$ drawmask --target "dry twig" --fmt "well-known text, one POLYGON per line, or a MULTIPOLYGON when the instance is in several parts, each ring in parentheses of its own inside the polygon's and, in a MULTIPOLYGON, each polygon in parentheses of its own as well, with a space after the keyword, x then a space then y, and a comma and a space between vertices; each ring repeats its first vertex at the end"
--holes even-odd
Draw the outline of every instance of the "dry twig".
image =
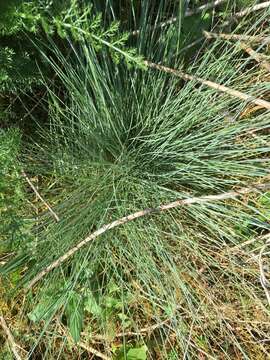
POLYGON ((138 336, 144 333, 147 333, 152 332, 157 329, 168 323, 170 320, 171 319, 167 319, 163 321, 153 325, 146 327, 142 328, 136 332, 129 331, 127 332, 118 333, 114 336, 117 337, 134 336, 138 336))
POLYGON ((258 259, 260 272, 260 278, 261 284, 263 288, 269 305, 270 305, 270 296, 269 283, 265 275, 265 269, 263 264, 263 260, 262 258, 265 252, 266 248, 270 246, 270 234, 268 234, 266 238, 265 244, 263 246, 260 251, 258 259))
POLYGON ((22 171, 22 175, 26 180, 36 195, 43 203, 58 223, 60 220, 58 216, 52 209, 50 206, 39 193, 35 186, 34 185, 24 171, 22 171))
POLYGON ((214 89, 218 91, 240 99, 263 107, 263 108, 270 109, 270 102, 265 100, 253 97, 245 93, 232 89, 220 84, 192 75, 187 74, 181 71, 175 69, 169 68, 165 66, 153 63, 149 61, 144 61, 145 65, 152 68, 168 73, 172 74, 185 80, 192 81, 196 81, 206 86, 214 89))
POLYGON ((269 72, 270 72, 270 63, 264 59, 262 54, 260 54, 253 50, 250 46, 243 42, 240 42, 240 45, 243 50, 250 55, 250 57, 256 61, 260 66, 269 72))
POLYGON ((239 250, 247 246, 259 241, 264 241, 270 238, 270 234, 267 234, 259 237, 255 237, 239 244, 229 248, 227 249, 226 247, 226 252, 227 252, 231 253, 239 250))
POLYGON ((13 336, 10 331, 3 316, 0 316, 0 322, 3 329, 7 337, 7 339, 9 343, 10 347, 15 359, 18 360, 22 360, 22 359, 16 349, 18 346, 15 342, 13 336))
MULTIPOLYGON (((82 348, 87 351, 88 355, 92 354, 93 356, 98 357, 105 360, 112 360, 112 358, 105 355, 99 351, 85 343, 81 341, 80 341, 75 344, 79 346, 82 348)), ((58 323, 61 336, 64 335, 72 347, 73 345, 74 347, 74 342, 71 336, 66 332, 66 328, 60 323, 58 323)))
POLYGON ((77 252, 83 247, 90 242, 109 230, 144 216, 165 211, 171 209, 181 206, 188 206, 194 204, 202 204, 214 201, 220 201, 228 199, 233 199, 246 194, 260 190, 265 190, 270 188, 270 183, 266 184, 253 185, 252 187, 242 188, 235 191, 231 191, 226 193, 215 195, 211 195, 199 197, 195 197, 184 199, 176 200, 176 201, 161 205, 155 208, 149 208, 142 210, 121 218, 103 226, 91 234, 60 257, 36 275, 30 282, 26 288, 27 291, 32 287, 41 279, 47 274, 54 269, 58 267, 77 252))
POLYGON ((203 31, 204 36, 208 39, 220 39, 238 41, 246 41, 250 43, 262 43, 267 44, 265 43, 270 43, 270 36, 266 37, 267 36, 254 36, 242 34, 233 34, 221 33, 217 33, 205 31, 203 31))
MULTIPOLYGON (((249 7, 241 11, 234 14, 231 18, 231 19, 222 24, 222 27, 224 27, 231 23, 234 19, 237 19, 256 11, 263 9, 264 9, 270 6, 270 1, 269 1, 249 7)), ((224 0, 217 0, 215 1, 201 6, 196 9, 187 11, 184 16, 187 17, 212 9, 225 2, 224 0)), ((172 24, 176 22, 178 18, 179 17, 172 17, 170 19, 160 23, 152 27, 151 29, 154 30, 158 28, 162 28, 172 24)), ((136 36, 140 34, 141 30, 138 29, 131 32, 131 35, 136 36)))
MULTIPOLYGON (((225 0, 215 0, 215 1, 202 5, 197 8, 193 10, 190 10, 188 9, 185 14, 184 17, 188 17, 204 12, 202 11, 206 11, 212 9, 225 2, 225 0)), ((160 23, 152 27, 153 30, 158 28, 162 28, 172 24, 176 22, 178 18, 179 17, 172 17, 170 19, 160 23)), ((140 34, 141 30, 138 29, 131 32, 131 35, 136 36, 140 34)))
POLYGON ((99 351, 95 349, 90 346, 89 346, 82 342, 78 342, 78 345, 89 353, 104 360, 112 360, 112 358, 105 355, 99 351))
POLYGON ((229 25, 238 19, 257 11, 260 10, 268 8, 270 5, 270 1, 269 1, 249 7, 232 15, 228 20, 222 23, 221 27, 223 27, 223 28, 229 25))
POLYGON ((270 1, 266 1, 266 2, 261 3, 247 8, 241 11, 234 14, 235 19, 236 18, 240 18, 253 12, 270 7, 270 1))
POLYGON ((121 332, 114 335, 113 338, 109 336, 97 334, 92 336, 92 337, 94 340, 111 341, 116 338, 132 336, 140 336, 143 334, 152 332, 157 329, 167 324, 170 320, 171 319, 167 319, 163 321, 153 325, 139 329, 138 331, 131 331, 121 332))

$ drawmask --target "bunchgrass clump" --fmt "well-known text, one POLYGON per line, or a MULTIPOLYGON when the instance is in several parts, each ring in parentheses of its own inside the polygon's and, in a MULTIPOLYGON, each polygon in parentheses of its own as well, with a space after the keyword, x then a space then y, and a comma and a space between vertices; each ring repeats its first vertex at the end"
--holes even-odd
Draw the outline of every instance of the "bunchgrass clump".
MULTIPOLYGON (((22 283, 26 284, 39 272, 82 240, 89 234, 103 225, 133 212, 179 199, 220 193, 262 182, 269 177, 269 134, 270 112, 262 108, 246 116, 246 110, 252 106, 234 97, 223 94, 192 81, 185 83, 179 79, 155 70, 128 69, 99 54, 87 42, 82 45, 72 44, 69 59, 65 58, 57 46, 53 45, 54 59, 45 56, 57 75, 56 80, 46 82, 49 121, 32 142, 24 159, 29 169, 49 181, 50 185, 44 193, 53 204, 60 220, 57 224, 48 212, 41 216, 35 230, 37 235, 5 268, 6 272, 18 264, 22 270, 22 283)), ((54 352, 54 358, 60 357, 66 341, 98 342, 100 352, 114 352, 116 358, 124 358, 132 348, 147 353, 148 359, 167 358, 242 358, 247 359, 266 355, 267 344, 259 341, 267 336, 268 312, 264 294, 259 281, 259 269, 256 261, 245 248, 234 247, 261 234, 269 228, 267 216, 258 210, 259 191, 253 195, 232 200, 196 204, 141 218, 110 231, 95 239, 60 266, 45 276, 27 297, 28 318, 34 323, 42 323, 41 336, 46 334, 48 342, 53 343, 52 330, 65 342, 54 352)), ((196 61, 186 68, 187 72, 258 97, 265 95, 268 85, 263 80, 264 74, 260 68, 245 57, 238 44, 216 40, 197 56, 196 61)), ((39 345, 39 337, 29 354, 34 354, 39 345)), ((260 27, 262 19, 255 24, 260 27)))

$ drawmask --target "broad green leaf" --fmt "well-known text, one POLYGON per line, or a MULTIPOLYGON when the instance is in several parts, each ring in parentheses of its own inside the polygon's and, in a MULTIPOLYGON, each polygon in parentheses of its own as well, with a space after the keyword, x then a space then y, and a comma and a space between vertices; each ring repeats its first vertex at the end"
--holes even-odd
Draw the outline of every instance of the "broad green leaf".
POLYGON ((108 285, 108 289, 110 294, 117 292, 120 290, 119 287, 115 282, 111 281, 110 282, 108 285))
POLYGON ((73 293, 71 294, 66 308, 65 313, 67 317, 68 326, 72 337, 75 342, 78 342, 80 339, 80 334, 82 329, 83 321, 83 309, 81 296, 75 292, 71 292, 73 293))
POLYGON ((31 312, 27 314, 29 319, 34 322, 36 323, 40 321, 40 320, 44 318, 44 314, 46 313, 47 304, 45 303, 39 303, 31 312))
POLYGON ((89 292, 86 297, 84 301, 84 309, 88 312, 92 314, 92 315, 99 316, 102 314, 102 309, 98 304, 95 298, 92 293, 93 292, 89 292))
POLYGON ((146 345, 141 346, 143 347, 129 349, 127 353, 127 360, 146 360, 147 358, 147 349, 146 345))
POLYGON ((42 320, 46 320, 50 318, 58 308, 59 307, 59 303, 55 298, 49 297, 44 297, 35 307, 29 314, 28 312, 28 318, 32 321, 36 323, 42 320))
POLYGON ((122 327, 126 328, 130 326, 132 322, 130 318, 125 314, 124 313, 120 313, 119 312, 118 317, 122 322, 122 327))
POLYGON ((269 207, 270 210, 270 192, 267 192, 263 194, 259 199, 260 206, 261 205, 265 207, 269 207))
POLYGON ((116 360, 146 360, 147 358, 147 347, 148 346, 144 345, 140 347, 126 348, 123 345, 118 351, 118 355, 116 356, 116 360))
POLYGON ((176 309, 175 311, 175 306, 169 305, 164 308, 166 309, 164 309, 167 315, 167 316, 172 317, 175 313, 176 309))
POLYGON ((123 304, 122 301, 116 298, 110 296, 106 296, 105 299, 105 307, 109 308, 110 309, 122 309, 123 304))

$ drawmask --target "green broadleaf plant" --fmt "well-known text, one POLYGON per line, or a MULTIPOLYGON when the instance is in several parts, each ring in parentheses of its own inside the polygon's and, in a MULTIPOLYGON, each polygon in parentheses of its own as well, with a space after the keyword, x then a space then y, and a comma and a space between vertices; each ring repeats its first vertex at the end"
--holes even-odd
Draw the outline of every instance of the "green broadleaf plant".
POLYGON ((82 297, 77 293, 75 291, 71 291, 69 295, 68 302, 65 310, 65 314, 67 318, 68 327, 71 335, 75 343, 79 341, 80 339, 80 334, 82 329, 83 323, 83 308, 82 297))

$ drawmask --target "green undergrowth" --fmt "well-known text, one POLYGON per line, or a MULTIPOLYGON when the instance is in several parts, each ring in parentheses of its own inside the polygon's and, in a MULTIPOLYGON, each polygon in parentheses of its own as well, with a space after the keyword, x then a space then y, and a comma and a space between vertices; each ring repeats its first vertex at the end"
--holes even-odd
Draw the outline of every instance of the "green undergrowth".
POLYGON ((18 160, 21 144, 21 137, 19 132, 15 129, 11 129, 7 131, 0 130, 0 206, 1 222, 0 226, 1 252, 9 252, 18 249, 25 238, 29 236, 30 228, 30 221, 23 218, 24 213, 26 198, 23 181, 21 175, 21 166, 18 160))
MULTIPOLYGON (((157 70, 130 68, 107 57, 107 53, 98 53, 87 37, 78 44, 70 41, 70 53, 67 59, 56 42, 50 39, 51 58, 41 49, 41 55, 57 76, 53 79, 43 79, 46 95, 41 104, 47 109, 48 119, 41 127, 37 118, 37 129, 34 137, 28 137, 20 154, 20 160, 32 180, 36 177, 40 192, 60 218, 58 223, 42 202, 35 203, 37 214, 31 225, 31 236, 16 244, 12 258, 1 267, 5 287, 11 282, 19 293, 41 271, 91 233, 104 225, 134 212, 180 199, 217 194, 269 181, 269 110, 261 108, 248 113, 254 107, 233 96, 221 93, 192 81, 186 82, 157 70)), ((257 191, 235 199, 200 203, 142 217, 113 229, 94 239, 42 279, 29 291, 17 300, 24 326, 16 332, 21 346, 27 348, 29 358, 66 359, 87 356, 83 344, 87 344, 114 359, 140 360, 151 359, 246 359, 263 358, 269 351, 266 339, 269 325, 269 310, 259 278, 258 248, 264 244, 259 237, 269 231, 270 194, 257 191)), ((238 43, 213 40, 185 67, 185 71, 257 97, 266 97, 270 89, 265 72, 244 54, 238 43)), ((11 131, 11 138, 5 133, 8 150, 16 148, 4 157, 4 162, 13 166, 15 210, 25 204, 15 159, 19 136, 11 131)), ((263 21, 270 15, 267 11, 254 19, 254 25, 240 26, 236 31, 254 34, 258 29, 267 34, 263 21)), ((186 61, 168 56, 165 65, 181 68, 186 61)), ((154 61, 160 60, 160 53, 150 48, 143 54, 154 61)), ((162 33, 165 44, 171 44, 171 32, 167 29, 162 33)), ((148 39, 142 36, 138 48, 145 49, 148 39)))

